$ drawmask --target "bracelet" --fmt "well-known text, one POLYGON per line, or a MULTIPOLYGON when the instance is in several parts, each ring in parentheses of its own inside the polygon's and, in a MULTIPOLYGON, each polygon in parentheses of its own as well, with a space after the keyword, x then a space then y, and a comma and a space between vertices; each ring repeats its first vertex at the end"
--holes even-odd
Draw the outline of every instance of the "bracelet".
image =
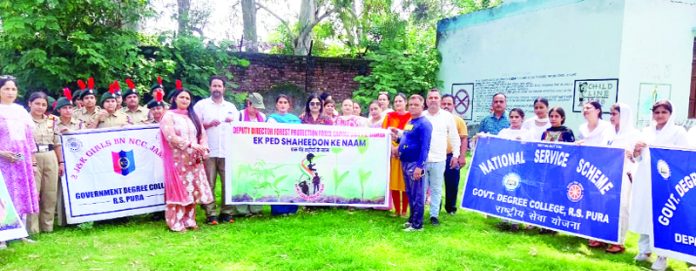
POLYGON ((64 161, 59 161, 59 164, 64 164, 64 161))

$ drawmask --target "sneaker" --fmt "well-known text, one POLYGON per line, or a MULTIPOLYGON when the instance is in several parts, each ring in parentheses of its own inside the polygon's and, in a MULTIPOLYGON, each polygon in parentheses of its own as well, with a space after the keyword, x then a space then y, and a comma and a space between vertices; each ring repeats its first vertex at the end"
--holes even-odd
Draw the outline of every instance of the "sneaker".
POLYGON ((218 221, 217 216, 208 216, 206 220, 206 223, 209 225, 218 225, 218 221))
POLYGON ((403 225, 403 227, 404 229, 409 228, 410 228, 412 224, 409 222, 405 222, 403 225))
POLYGON ((418 228, 418 229, 411 227, 407 227, 409 228, 406 228, 402 231, 407 232, 416 232, 423 231, 423 229, 422 228, 418 228))
POLYGON ((218 221, 222 222, 233 223, 235 222, 234 218, 231 215, 227 214, 221 214, 218 221))
POLYGON ((638 253, 634 258, 635 261, 648 261, 650 259, 651 253, 638 253))
POLYGON ((456 211, 450 211, 446 213, 449 215, 456 215, 456 211))
POLYGON ((652 264, 651 268, 652 270, 661 271, 666 270, 667 266, 667 258, 663 256, 658 256, 656 261, 652 264))
POLYGON ((5 241, 0 241, 0 250, 2 250, 7 249, 7 245, 5 241))
POLYGON ((431 217, 430 220, 432 225, 435 226, 439 226, 440 224, 439 220, 437 220, 439 219, 435 217, 431 217))

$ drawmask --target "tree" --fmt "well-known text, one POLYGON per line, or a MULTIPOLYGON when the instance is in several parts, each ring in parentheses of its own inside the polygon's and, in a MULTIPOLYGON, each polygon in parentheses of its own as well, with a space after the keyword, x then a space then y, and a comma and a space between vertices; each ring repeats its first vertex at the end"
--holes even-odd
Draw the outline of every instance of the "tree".
POLYGON ((258 2, 256 4, 258 8, 267 12, 281 22, 281 32, 283 40, 289 40, 288 44, 294 55, 308 55, 312 37, 312 32, 319 23, 333 15, 338 11, 343 10, 352 6, 352 0, 301 0, 301 6, 297 24, 293 25, 287 20, 276 14, 273 10, 258 2))
POLYGON ((257 9, 255 0, 241 0, 242 11, 243 21, 244 37, 245 47, 246 51, 251 52, 257 52, 258 50, 257 34, 256 21, 256 17, 257 9))
POLYGON ((191 0, 177 0, 177 12, 175 15, 178 27, 178 34, 186 36, 195 33, 200 37, 205 36, 203 31, 207 25, 210 15, 210 1, 197 1, 198 5, 192 6, 191 0))
POLYGON ((0 68, 3 74, 12 74, 16 76, 22 89, 37 89, 57 91, 68 85, 74 86, 75 79, 94 76, 98 82, 106 83, 123 77, 139 61, 138 52, 139 34, 133 30, 132 24, 152 14, 148 8, 146 0, 94 1, 18 0, 1 0, 0 5, 0 18, 3 22, 0 34, 0 68))

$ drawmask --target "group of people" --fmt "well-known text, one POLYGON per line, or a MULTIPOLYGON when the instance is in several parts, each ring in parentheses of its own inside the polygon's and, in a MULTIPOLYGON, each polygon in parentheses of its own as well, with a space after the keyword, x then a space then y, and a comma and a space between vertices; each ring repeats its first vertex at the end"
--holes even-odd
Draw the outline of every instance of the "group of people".
MULTIPOLYGON (((275 99, 275 113, 266 115, 262 94, 249 93, 242 111, 225 99, 226 77, 212 76, 209 81, 210 96, 194 103, 194 95, 177 80, 176 88, 166 96, 161 77, 146 95, 140 95, 132 81, 126 80, 129 88, 122 92, 118 82, 111 83, 108 91, 99 96, 90 77, 88 84, 78 81, 80 88, 74 94, 66 88, 63 96, 51 104, 47 95, 41 92, 30 94, 28 101, 28 110, 15 103, 18 91, 15 78, 3 75, 0 79, 0 164, 5 182, 14 204, 31 234, 52 231, 55 216, 60 224, 65 224, 59 180, 64 170, 59 136, 63 133, 85 129, 116 127, 141 124, 156 124, 160 126, 165 172, 165 220, 171 231, 180 232, 198 229, 195 219, 195 205, 200 204, 205 211, 207 224, 234 223, 234 216, 251 216, 260 214, 262 207, 253 205, 217 206, 214 194, 217 177, 225 178, 225 148, 235 148, 225 140, 233 121, 366 127, 389 129, 393 135, 390 180, 390 209, 394 210, 393 216, 408 217, 404 231, 422 231, 424 225, 425 205, 429 203, 429 221, 432 226, 439 226, 444 186, 444 211, 455 215, 461 167, 465 165, 469 134, 465 121, 454 112, 454 97, 434 89, 428 91, 426 96, 397 94, 393 98, 384 92, 368 105, 369 115, 363 118, 360 105, 351 99, 341 101, 341 113, 336 110, 337 102, 327 93, 308 95, 303 112, 298 116, 291 113, 292 99, 280 93, 275 99), (140 105, 142 96, 152 97, 145 107, 140 105)), ((525 120, 524 110, 514 108, 507 112, 505 94, 499 93, 493 96, 490 115, 481 120, 478 135, 493 135, 514 140, 560 142, 574 142, 585 145, 618 147, 626 149, 625 170, 623 184, 633 200, 622 209, 622 217, 630 217, 630 229, 641 234, 636 260, 647 260, 650 255, 650 223, 645 205, 650 177, 644 172, 649 166, 646 151, 649 145, 672 146, 696 145, 696 128, 692 128, 688 137, 684 128, 674 124, 673 109, 670 101, 658 101, 653 107, 653 124, 641 132, 634 128, 631 109, 621 102, 610 106, 610 121, 602 120, 602 105, 595 101, 587 102, 583 108, 584 123, 575 132, 564 125, 566 114, 562 107, 549 107, 548 99, 540 98, 533 100, 534 116, 525 120)), ((297 206, 275 205, 270 207, 272 215, 287 215, 299 211, 297 206)), ((666 258, 658 257, 652 268, 665 269, 666 258)), ((623 252, 623 245, 609 245, 606 250, 613 253, 623 252)), ((590 239, 590 247, 602 247, 607 245, 590 239)), ((509 229, 519 229, 519 225, 511 224, 509 229)), ((223 196, 227 187, 222 181, 223 196)), ((2 241, 0 248, 7 247, 2 241)))
MULTIPOLYGON (((652 125, 638 131, 633 120, 634 111, 625 103, 617 103, 609 106, 609 121, 603 120, 603 107, 597 100, 584 103, 582 112, 585 122, 578 127, 577 134, 564 125, 566 117, 565 111, 560 107, 549 107, 548 99, 540 98, 533 101, 534 116, 525 120, 525 112, 519 108, 512 108, 506 116, 506 98, 503 93, 494 94, 491 110, 492 114, 481 121, 480 136, 492 134, 507 139, 527 141, 570 142, 581 145, 596 146, 609 146, 625 149, 622 198, 631 200, 623 204, 620 211, 622 219, 622 232, 629 230, 639 234, 638 248, 639 252, 635 257, 635 261, 648 261, 652 253, 651 242, 652 225, 649 201, 651 197, 649 188, 651 181, 649 153, 647 150, 649 146, 654 146, 692 148, 696 147, 696 126, 687 131, 684 127, 676 125, 671 102, 667 100, 656 101, 652 108, 652 125)), ((606 244, 595 240, 589 240, 588 246, 594 248, 603 248, 610 253, 622 253, 625 249, 623 245, 606 244)), ((655 270, 664 270, 667 266, 667 257, 658 256, 651 266, 655 270)), ((513 223, 501 222, 505 229, 519 230, 519 226, 513 223)), ((555 232, 543 229, 542 233, 553 233, 555 232)))
MULTIPOLYGON (((29 94, 25 106, 17 104, 18 88, 16 79, 11 76, 0 76, 0 167, 3 179, 13 203, 29 234, 35 234, 41 232, 52 232, 55 224, 66 225, 61 189, 59 178, 65 171, 60 138, 61 134, 86 129, 116 127, 138 124, 153 124, 161 121, 167 106, 164 100, 164 89, 160 79, 151 89, 151 100, 144 106, 140 105, 141 96, 137 91, 134 83, 127 78, 128 89, 123 92, 117 82, 110 84, 109 91, 100 95, 95 91, 94 81, 91 77, 86 85, 82 80, 78 81, 79 90, 73 92, 66 88, 63 92, 63 96, 56 100, 41 91, 29 94)), ((6 248, 6 242, 0 242, 0 249, 6 248)), ((23 242, 35 242, 28 238, 23 238, 23 242)))

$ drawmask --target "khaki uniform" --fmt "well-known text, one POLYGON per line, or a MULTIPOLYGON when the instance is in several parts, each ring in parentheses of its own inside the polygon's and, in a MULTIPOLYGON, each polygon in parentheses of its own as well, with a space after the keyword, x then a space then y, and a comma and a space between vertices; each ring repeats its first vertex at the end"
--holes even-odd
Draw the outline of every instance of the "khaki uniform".
POLYGON ((98 115, 93 116, 90 123, 98 122, 96 128, 100 128, 121 127, 127 125, 133 124, 129 116, 121 111, 117 110, 111 114, 103 121, 98 121, 98 115))
POLYGON ((71 118, 70 123, 66 125, 61 122, 58 118, 57 125, 57 130, 59 134, 61 134, 65 132, 71 132, 80 130, 86 128, 84 123, 75 118, 71 118))
POLYGON ((58 160, 55 149, 61 147, 57 125, 59 121, 57 117, 50 115, 39 121, 35 120, 34 137, 37 147, 37 153, 35 154, 37 165, 34 169, 34 174, 37 192, 40 198, 39 201, 40 210, 39 214, 33 214, 28 217, 27 222, 27 227, 30 233, 47 232, 52 232, 57 199, 58 188, 58 160))
POLYGON ((149 119, 145 121, 145 124, 159 124, 159 121, 158 121, 153 118, 147 118, 149 119))
MULTIPOLYGON (((59 225, 63 226, 67 225, 67 220, 66 220, 64 204, 63 191, 61 183, 59 181, 58 188, 56 208, 56 219, 59 225)), ((57 130, 59 134, 81 130, 86 128, 86 124, 72 117, 68 124, 63 124, 58 118, 57 123, 57 130)))
POLYGON ((96 106, 95 110, 92 114, 88 113, 86 108, 82 108, 78 110, 75 110, 73 114, 73 118, 83 123, 89 123, 89 122, 94 116, 102 110, 99 106, 96 106))
POLYGON ((129 116, 133 124, 145 124, 149 117, 149 109, 146 108, 142 106, 139 106, 135 111, 131 111, 126 107, 122 108, 122 110, 125 114, 129 116))

